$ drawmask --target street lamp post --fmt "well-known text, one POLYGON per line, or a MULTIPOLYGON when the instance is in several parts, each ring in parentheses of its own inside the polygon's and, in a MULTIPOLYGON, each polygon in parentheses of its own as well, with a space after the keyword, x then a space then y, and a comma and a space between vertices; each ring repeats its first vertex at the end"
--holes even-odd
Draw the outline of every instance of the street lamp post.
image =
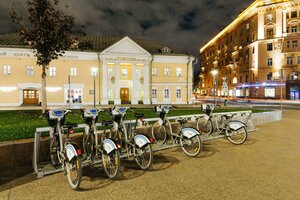
POLYGON ((91 74, 93 78, 93 92, 94 102, 93 103, 95 109, 96 107, 96 80, 97 72, 97 68, 93 67, 91 70, 91 74))
POLYGON ((211 72, 213 76, 213 80, 214 92, 214 103, 216 106, 216 79, 218 72, 215 68, 214 70, 211 71, 213 72, 211 72))

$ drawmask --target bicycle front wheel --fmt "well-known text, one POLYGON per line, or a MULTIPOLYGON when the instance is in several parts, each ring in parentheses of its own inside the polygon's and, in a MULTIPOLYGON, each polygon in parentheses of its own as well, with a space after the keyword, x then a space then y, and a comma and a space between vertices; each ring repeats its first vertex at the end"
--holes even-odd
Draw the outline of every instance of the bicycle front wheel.
POLYGON ((68 182, 70 186, 73 190, 75 190, 79 189, 82 178, 82 164, 80 158, 77 156, 76 156, 70 161, 66 162, 66 166, 67 176, 68 182))
POLYGON ((246 141, 247 137, 247 131, 245 127, 241 127, 241 128, 237 130, 227 129, 226 130, 226 135, 228 140, 232 143, 238 145, 242 144, 246 141))
POLYGON ((206 134, 207 135, 211 134, 213 130, 213 126, 211 120, 207 120, 203 117, 200 117, 197 121, 197 130, 201 131, 202 134, 206 134))
POLYGON ((85 153, 87 158, 89 158, 93 159, 94 157, 94 151, 95 153, 94 144, 94 135, 92 134, 84 134, 83 137, 83 145, 84 153, 85 153))
POLYGON ((185 154, 189 156, 194 157, 198 156, 201 151, 202 145, 200 135, 196 135, 195 137, 189 139, 182 136, 180 138, 180 143, 181 147, 185 154))
POLYGON ((167 131, 165 126, 161 125, 157 122, 156 122, 152 125, 151 134, 152 132, 152 137, 159 143, 165 143, 165 142, 167 138, 167 131))
POLYGON ((102 153, 102 162, 104 170, 106 174, 109 179, 113 179, 117 177, 119 173, 120 169, 120 154, 118 150, 114 150, 114 151, 108 154, 106 154, 102 153))
POLYGON ((152 148, 150 144, 147 145, 141 148, 135 147, 134 150, 134 157, 137 164, 140 168, 140 169, 144 170, 149 169, 152 164, 153 160, 153 153, 152 148))
POLYGON ((60 151, 59 140, 57 136, 55 134, 52 139, 51 137, 50 140, 50 159, 53 166, 56 166, 60 165, 59 153, 60 151))

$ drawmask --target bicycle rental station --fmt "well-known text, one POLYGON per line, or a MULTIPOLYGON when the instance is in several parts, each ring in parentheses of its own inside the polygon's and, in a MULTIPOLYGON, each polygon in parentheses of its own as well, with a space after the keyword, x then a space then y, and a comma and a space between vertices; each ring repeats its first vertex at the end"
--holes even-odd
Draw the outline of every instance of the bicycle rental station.
MULTIPOLYGON (((86 123, 69 126, 61 126, 62 136, 66 129, 83 129, 86 134, 93 129, 94 136, 93 143, 96 146, 89 146, 95 154, 92 159, 88 159, 82 160, 80 165, 83 167, 102 163, 106 173, 109 178, 114 178, 118 173, 114 171, 114 176, 110 177, 105 164, 101 161, 106 160, 105 155, 115 151, 119 151, 119 153, 107 158, 111 162, 112 157, 115 163, 113 170, 120 169, 120 162, 115 158, 122 159, 133 157, 136 161, 137 165, 142 169, 147 169, 151 166, 153 158, 153 152, 160 151, 167 149, 181 147, 185 154, 192 157, 196 156, 200 153, 203 141, 226 138, 233 144, 243 144, 247 138, 247 133, 258 130, 253 125, 251 119, 252 111, 249 110, 245 111, 231 112, 213 113, 214 105, 202 105, 203 114, 198 114, 178 116, 166 117, 171 106, 159 106, 155 107, 155 111, 158 117, 154 118, 144 118, 144 115, 140 113, 135 114, 136 120, 124 120, 127 108, 123 107, 115 107, 111 110, 112 122, 107 121, 97 122, 97 116, 101 109, 87 109, 90 117, 94 118, 93 125, 86 123), (115 136, 121 135, 125 135, 125 139, 119 142, 105 138, 101 139, 101 145, 102 149, 96 149, 100 146, 98 143, 98 135, 102 136, 109 124, 115 131, 115 136), (140 151, 146 151, 150 154, 148 160, 139 154, 140 151), (235 135, 242 135, 236 141, 235 135)), ((50 140, 53 140, 54 133, 58 128, 48 127, 36 128, 34 139, 33 164, 33 168, 38 178, 51 174, 63 171, 66 173, 70 184, 69 171, 64 169, 65 164, 61 163, 63 167, 54 167, 53 162, 51 157, 52 164, 43 162, 40 162, 40 149, 41 137, 47 133, 50 135, 50 140)), ((80 157, 81 152, 75 145, 70 150, 66 149, 66 157, 72 159, 77 155, 80 157)), ((67 138, 69 143, 66 147, 71 144, 67 138)), ((83 146, 85 154, 86 149, 83 146)), ((51 143, 50 145, 50 153, 51 151, 51 143)), ((64 149, 62 145, 60 149, 64 149)), ((79 175, 81 176, 81 168, 79 175)))

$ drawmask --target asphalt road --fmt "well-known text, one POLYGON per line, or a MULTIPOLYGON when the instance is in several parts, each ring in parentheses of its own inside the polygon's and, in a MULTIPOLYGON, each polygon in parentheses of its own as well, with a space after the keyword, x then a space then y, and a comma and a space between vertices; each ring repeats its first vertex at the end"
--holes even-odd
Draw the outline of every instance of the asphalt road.
POLYGON ((259 131, 250 134, 248 140, 244 145, 236 146, 223 139, 205 142, 203 151, 198 158, 186 157, 180 149, 167 150, 156 154, 154 158, 155 163, 150 171, 145 172, 140 170, 136 170, 134 162, 126 162, 122 175, 118 180, 114 181, 106 179, 103 171, 96 167, 84 169, 84 178, 81 185, 81 190, 77 192, 70 189, 65 176, 61 173, 48 176, 37 180, 32 173, 0 185, 0 199, 70 199, 156 199, 231 199, 265 199, 299 199, 300 193, 299 187, 300 181, 300 111, 286 110, 283 115, 283 120, 258 127, 259 131))

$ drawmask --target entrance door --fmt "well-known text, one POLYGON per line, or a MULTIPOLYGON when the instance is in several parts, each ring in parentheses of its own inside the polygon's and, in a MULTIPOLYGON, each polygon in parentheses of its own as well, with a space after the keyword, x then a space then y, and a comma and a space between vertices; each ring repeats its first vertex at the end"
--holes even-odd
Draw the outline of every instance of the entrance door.
POLYGON ((121 101, 129 101, 129 88, 120 88, 120 95, 121 101))
POLYGON ((39 91, 35 90, 26 89, 24 90, 23 91, 23 104, 38 104, 39 96, 39 91))
POLYGON ((290 99, 293 100, 299 100, 299 92, 290 92, 290 99))

